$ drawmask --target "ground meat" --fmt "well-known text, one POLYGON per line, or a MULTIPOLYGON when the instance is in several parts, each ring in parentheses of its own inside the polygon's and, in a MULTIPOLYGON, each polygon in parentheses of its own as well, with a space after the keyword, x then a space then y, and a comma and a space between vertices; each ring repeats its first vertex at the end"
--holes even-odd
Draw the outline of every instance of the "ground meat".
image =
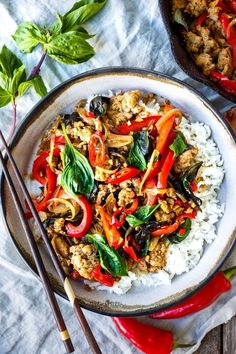
POLYGON ((230 48, 228 47, 224 48, 219 52, 217 67, 222 74, 227 76, 230 77, 231 77, 234 67, 233 62, 232 53, 230 48))
POLYGON ((194 17, 196 17, 200 16, 205 9, 206 9, 207 5, 207 0, 189 0, 187 5, 185 9, 185 13, 186 12, 190 15, 194 17))
POLYGON ((56 220, 55 218, 54 225, 54 231, 57 233, 66 233, 63 230, 64 225, 65 223, 65 219, 63 218, 57 218, 56 220))
POLYGON ((164 222, 171 223, 175 216, 175 213, 174 212, 166 213, 161 209, 157 209, 159 210, 155 211, 154 215, 157 221, 160 222, 164 222))
POLYGON ((175 162, 174 167, 175 172, 180 173, 182 172, 189 167, 194 159, 198 153, 198 149, 194 147, 186 151, 177 158, 175 162))
POLYGON ((149 248, 149 251, 146 257, 142 259, 140 263, 137 264, 137 268, 142 271, 151 272, 156 272, 163 268, 166 264, 166 260, 167 248, 166 241, 163 240, 158 238, 152 238, 149 248))
POLYGON ((188 32, 186 32, 185 37, 187 49, 190 53, 198 53, 203 44, 203 41, 202 37, 190 31, 188 32))
POLYGON ((96 203, 100 205, 104 202, 106 198, 105 197, 109 194, 116 191, 119 187, 109 184, 99 184, 99 191, 97 195, 96 202, 96 203))
POLYGON ((81 276, 87 279, 91 280, 93 279, 91 274, 93 270, 99 263, 99 259, 97 255, 97 251, 95 247, 93 245, 81 243, 77 245, 70 247, 70 252, 72 253, 71 262, 71 263, 76 271, 77 270, 81 276))
POLYGON ((141 96, 141 91, 139 90, 134 90, 132 91, 128 91, 124 93, 122 101, 122 108, 124 112, 131 112, 135 114, 136 114, 140 113, 143 109, 143 107, 138 105, 138 102, 141 96))
POLYGON ((200 67, 202 70, 204 74, 204 75, 208 76, 213 69, 215 68, 215 64, 213 63, 213 59, 210 54, 204 53, 198 54, 200 55, 195 56, 195 61, 196 65, 200 67))
POLYGON ((130 188, 125 188, 120 191, 118 195, 118 206, 123 207, 124 207, 132 203, 134 199, 135 195, 134 191, 130 188))
POLYGON ((172 3, 173 8, 173 12, 174 12, 178 9, 185 9, 185 8, 187 4, 187 0, 173 0, 172 3))
POLYGON ((73 126, 72 128, 69 124, 66 128, 67 133, 71 135, 71 136, 75 138, 79 138, 81 142, 82 141, 88 143, 93 132, 91 128, 92 127, 89 127, 85 126, 83 122, 79 121, 80 122, 74 122, 73 126))
POLYGON ((204 46, 204 50, 203 48, 204 53, 210 53, 214 56, 216 56, 218 54, 219 50, 219 46, 217 42, 215 40, 210 34, 210 30, 208 28, 201 26, 200 25, 199 32, 203 40, 204 46))
POLYGON ((70 259, 69 258, 70 254, 69 250, 69 246, 65 240, 57 235, 54 235, 51 241, 51 243, 59 260, 62 267, 66 274, 69 274, 70 259))

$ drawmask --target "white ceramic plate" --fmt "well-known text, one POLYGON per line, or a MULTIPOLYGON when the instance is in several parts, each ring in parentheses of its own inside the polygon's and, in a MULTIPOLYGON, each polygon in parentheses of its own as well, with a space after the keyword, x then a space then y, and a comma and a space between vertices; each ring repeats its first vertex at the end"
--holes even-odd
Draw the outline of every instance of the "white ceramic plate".
MULTIPOLYGON (((225 202, 226 206, 224 215, 217 226, 217 238, 212 244, 205 247, 204 253, 198 265, 188 273, 175 277, 171 285, 162 285, 156 288, 136 288, 123 295, 110 294, 105 291, 87 291, 84 287, 82 282, 74 282, 75 291, 79 298, 82 306, 93 311, 109 315, 123 316, 148 314, 162 308, 170 306, 188 296, 205 284, 209 279, 219 268, 229 253, 234 243, 235 239, 236 181, 236 146, 233 135, 222 118, 212 107, 209 102, 189 86, 184 83, 158 73, 139 69, 121 68, 107 68, 91 71, 77 76, 63 83, 50 92, 46 97, 42 99, 28 115, 18 131, 12 144, 12 151, 22 175, 30 171, 41 136, 49 124, 60 113, 71 111, 73 105, 81 99, 93 94, 100 94, 112 90, 120 90, 139 89, 155 93, 169 99, 174 105, 190 116, 193 121, 202 121, 209 125, 213 133, 213 137, 219 148, 224 160, 225 175, 220 194, 220 199, 225 202)), ((26 240, 9 192, 4 179, 2 179, 1 189, 3 204, 3 211, 7 227, 15 244, 28 265, 35 271, 35 267, 30 250, 26 240)), ((64 296, 64 292, 43 245, 41 245, 41 252, 54 287, 55 291, 64 296)), ((24 198, 19 191, 22 201, 24 198)))

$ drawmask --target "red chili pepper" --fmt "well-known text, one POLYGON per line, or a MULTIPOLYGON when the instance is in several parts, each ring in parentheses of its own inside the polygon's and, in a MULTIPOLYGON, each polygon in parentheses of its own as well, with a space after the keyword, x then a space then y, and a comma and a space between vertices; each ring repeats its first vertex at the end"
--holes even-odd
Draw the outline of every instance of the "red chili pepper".
POLYGON ((85 197, 81 195, 76 200, 81 208, 83 213, 83 217, 82 220, 78 226, 76 226, 71 223, 67 223, 66 226, 67 234, 72 237, 79 238, 83 237, 89 230, 91 226, 93 217, 92 214, 92 207, 88 201, 85 197))
POLYGON ((236 94, 236 82, 232 80, 231 80, 227 77, 215 71, 211 71, 210 76, 218 80, 220 86, 226 91, 233 94, 236 94))
POLYGON ((121 234, 114 225, 111 225, 111 218, 109 214, 103 209, 105 208, 99 205, 96 205, 96 208, 101 217, 101 221, 106 238, 108 243, 110 247, 119 248, 123 243, 123 239, 121 234))
POLYGON ((175 231, 179 228, 179 222, 177 219, 174 224, 170 225, 168 225, 160 227, 157 229, 151 232, 151 236, 161 236, 167 234, 169 234, 175 231))
POLYGON ((223 0, 226 2, 220 1, 218 1, 217 6, 223 9, 224 10, 229 11, 233 11, 231 12, 236 13, 236 1, 234 0, 223 0))
MULTIPOLYGON (((147 192, 147 199, 146 204, 147 206, 151 206, 156 204, 158 199, 158 195, 153 195, 147 192)), ((157 186, 157 179, 155 178, 153 178, 149 180, 145 183, 144 188, 145 189, 151 189, 157 186)))
POLYGON ((101 272, 101 266, 99 263, 94 269, 91 274, 94 279, 103 284, 107 286, 112 287, 114 284, 114 279, 113 277, 108 275, 101 272))
MULTIPOLYGON (((47 151, 43 151, 35 160, 33 164, 32 173, 33 178, 43 185, 45 185, 47 181, 46 176, 46 166, 48 165, 47 160, 46 160, 49 155, 49 152, 47 151)), ((53 156, 59 156, 60 154, 60 150, 57 148, 55 148, 53 152, 53 156)))
POLYGON ((124 252, 128 254, 132 260, 137 261, 135 262, 140 262, 141 260, 142 259, 138 258, 132 246, 128 246, 124 245, 123 248, 124 252))
POLYGON ((38 212, 39 211, 45 211, 47 208, 47 203, 49 199, 51 199, 56 188, 57 184, 57 175, 52 171, 51 170, 49 166, 46 166, 46 179, 47 191, 45 195, 43 200, 40 202, 39 203, 35 202, 35 206, 38 212))
POLYGON ((120 208, 116 210, 113 214, 111 220, 111 225, 116 227, 119 228, 124 225, 126 215, 123 211, 123 208, 120 208), (120 219, 119 221, 117 218, 117 216, 121 214, 120 219))
POLYGON ((234 68, 236 68, 236 29, 232 26, 228 31, 228 27, 230 23, 232 20, 232 18, 228 16, 229 15, 221 11, 219 18, 223 31, 226 37, 228 43, 232 48, 233 56, 234 68))
POLYGON ((196 293, 180 303, 165 310, 154 313, 150 317, 158 319, 171 319, 183 317, 197 312, 204 309, 210 305, 222 294, 230 290, 231 286, 230 280, 232 276, 236 275, 236 267, 234 267, 222 272, 222 271, 218 272, 206 285, 196 292, 196 293))
POLYGON ((174 153, 171 149, 171 151, 169 151, 165 161, 162 167, 161 171, 158 175, 158 180, 157 187, 161 189, 166 189, 167 185, 168 177, 175 160, 174 157, 174 153))
POLYGON ((137 209, 139 204, 137 203, 139 203, 138 198, 135 198, 132 204, 129 208, 124 209, 124 213, 126 214, 130 214, 134 213, 137 209))
POLYGON ((121 318, 113 317, 113 320, 121 333, 134 345, 139 349, 146 354, 168 354, 172 352, 174 348, 174 339, 173 334, 169 331, 160 329, 156 327, 146 324, 142 323, 137 320, 133 318, 121 318))
POLYGON ((193 192, 197 191, 198 190, 198 186, 197 186, 196 182, 192 181, 193 182, 189 183, 190 190, 193 192))
POLYGON ((73 269, 74 270, 70 273, 70 277, 74 280, 77 280, 82 278, 80 274, 77 270, 73 269))
POLYGON ((178 231, 179 236, 180 235, 184 235, 186 231, 186 229, 184 228, 180 228, 178 231))
POLYGON ((152 116, 141 118, 135 119, 128 124, 128 123, 123 124, 117 127, 116 130, 117 130, 119 134, 125 135, 131 133, 129 132, 139 131, 144 128, 147 127, 153 122, 154 125, 161 117, 161 115, 157 115, 159 116, 152 116))
POLYGON ((55 138, 54 142, 55 146, 60 145, 65 145, 66 141, 64 136, 62 135, 58 136, 55 136, 55 138))
POLYGON ((202 26, 205 21, 206 20, 208 16, 208 12, 206 11, 204 11, 195 21, 195 25, 198 26, 202 26))
POLYGON ((87 117, 92 118, 96 118, 96 117, 93 112, 89 111, 87 113, 87 117))
POLYGON ((223 9, 224 10, 229 10, 228 4, 227 6, 223 1, 219 0, 217 4, 217 6, 223 9))
POLYGON ((98 166, 102 167, 104 165, 106 158, 106 153, 104 141, 102 134, 98 132, 97 132, 93 134, 92 134, 89 141, 88 146, 89 158, 90 164, 94 167, 98 166))
POLYGON ((176 219, 179 220, 181 220, 185 218, 191 218, 189 219, 193 218, 192 219, 196 217, 197 213, 194 209, 192 213, 184 213, 180 215, 178 215, 176 219))
POLYGON ((108 178, 105 182, 107 183, 114 184, 119 184, 125 181, 138 175, 141 171, 136 168, 132 167, 125 167, 117 172, 112 176, 108 178))

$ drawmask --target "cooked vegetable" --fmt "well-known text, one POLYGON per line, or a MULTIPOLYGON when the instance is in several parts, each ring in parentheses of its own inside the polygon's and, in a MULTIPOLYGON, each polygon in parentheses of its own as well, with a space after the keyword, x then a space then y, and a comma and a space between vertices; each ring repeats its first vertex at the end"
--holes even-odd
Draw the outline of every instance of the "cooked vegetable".
POLYGON ((92 272, 92 277, 99 282, 107 286, 112 287, 114 284, 114 278, 108 275, 101 272, 101 266, 100 264, 95 267, 95 268, 92 272))
POLYGON ((47 202, 51 199, 56 188, 57 180, 57 175, 52 171, 51 170, 49 166, 46 166, 46 192, 44 196, 43 200, 38 203, 35 201, 34 203, 37 210, 38 211, 45 211, 47 208, 47 202))
POLYGON ((160 172, 158 175, 158 180, 157 187, 161 189, 166 189, 167 185, 168 177, 175 160, 174 157, 174 153, 173 151, 169 151, 164 163, 160 172))
POLYGON ((104 165, 106 158, 106 153, 104 141, 102 134, 98 132, 97 132, 93 134, 92 134, 88 145, 89 155, 89 159, 90 163, 93 167, 100 166, 100 167, 104 165))
POLYGON ((70 124, 70 125, 79 120, 79 116, 77 112, 74 112, 70 114, 65 114, 63 117, 63 122, 66 126, 70 124))
POLYGON ((119 126, 116 129, 119 133, 125 135, 130 133, 131 132, 137 132, 143 129, 144 128, 151 126, 149 125, 153 125, 162 117, 159 115, 157 116, 152 116, 141 118, 135 119, 130 122, 130 124, 126 123, 119 126))
POLYGON ((125 261, 119 253, 113 248, 109 247, 107 243, 106 244, 105 236, 101 234, 87 234, 87 237, 88 241, 92 243, 96 248, 99 254, 100 259, 100 263, 103 269, 107 270, 108 272, 114 276, 120 276, 127 275, 127 266, 125 261))
POLYGON ((115 184, 119 184, 127 180, 136 176, 140 173, 140 170, 136 168, 132 167, 125 167, 106 180, 106 183, 115 184))
POLYGON ((90 102, 89 108, 92 113, 93 113, 95 117, 102 116, 103 116, 106 114, 107 108, 108 105, 110 100, 109 97, 99 96, 95 96, 90 102))
POLYGON ((187 148, 187 144, 184 136, 183 133, 179 132, 178 132, 175 139, 171 145, 168 147, 174 152, 174 156, 173 157, 175 158, 182 154, 187 148))
POLYGON ((127 162, 128 164, 137 168, 142 171, 145 170, 146 166, 146 162, 145 157, 147 155, 149 148, 149 139, 148 132, 146 131, 142 131, 133 134, 133 138, 134 140, 131 146, 128 157, 127 162))
POLYGON ((177 230, 179 226, 180 225, 178 220, 176 221, 171 225, 162 226, 156 229, 151 232, 151 236, 160 236, 173 233, 173 232, 177 230))
POLYGON ((226 91, 233 94, 236 94, 236 82, 232 80, 230 80, 227 76, 223 75, 216 71, 212 70, 210 74, 212 78, 216 79, 219 83, 220 86, 226 91))
POLYGON ((159 204, 152 206, 143 206, 138 209, 135 213, 134 215, 129 215, 126 217, 126 221, 128 222, 130 226, 135 227, 140 225, 148 221, 152 215, 159 206, 159 204))
POLYGON ((85 156, 80 153, 71 143, 66 132, 65 126, 66 125, 62 124, 63 133, 66 139, 66 143, 65 148, 63 153, 64 167, 62 175, 61 182, 63 189, 69 194, 73 196, 77 196, 80 194, 89 194, 93 190, 94 182, 94 175, 92 170, 85 156))
POLYGON ((202 163, 203 162, 198 162, 200 163, 197 163, 188 169, 181 178, 181 180, 183 187, 185 190, 185 195, 186 195, 188 199, 192 199, 197 206, 200 207, 201 203, 202 203, 200 199, 199 198, 195 196, 190 187, 190 184, 196 177, 200 167, 201 167, 202 163))
POLYGON ((181 223, 181 228, 176 232, 168 236, 168 240, 169 239, 171 243, 178 243, 183 241, 189 234, 191 230, 191 219, 189 218, 188 217, 182 225, 181 223))
POLYGON ((188 31, 188 26, 183 14, 181 10, 179 9, 177 9, 174 14, 174 20, 177 24, 181 25, 186 29, 184 30, 188 31))

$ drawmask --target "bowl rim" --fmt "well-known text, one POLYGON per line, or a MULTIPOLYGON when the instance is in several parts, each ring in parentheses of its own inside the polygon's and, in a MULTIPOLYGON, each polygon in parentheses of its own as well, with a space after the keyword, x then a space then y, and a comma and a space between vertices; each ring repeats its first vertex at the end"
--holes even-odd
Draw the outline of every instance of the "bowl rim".
MULTIPOLYGON (((200 71, 199 67, 195 63, 191 57, 191 56, 187 51, 185 47, 184 49, 188 57, 188 62, 192 61, 191 62, 194 67, 198 72, 200 76, 193 72, 183 64, 179 58, 180 57, 177 52, 175 42, 175 38, 181 46, 180 39, 181 41, 180 35, 176 32, 175 34, 170 22, 168 21, 170 14, 163 11, 164 4, 168 1, 171 7, 170 0, 159 0, 159 4, 162 21, 167 33, 170 44, 171 49, 174 59, 179 67, 190 77, 195 80, 207 86, 232 103, 236 103, 236 95, 231 94, 226 91, 220 87, 217 83, 211 80, 200 71)), ((174 26, 174 23, 171 24, 174 26)))
MULTIPOLYGON (((166 79, 186 88, 198 98, 211 111, 221 124, 234 142, 236 145, 236 136, 229 124, 213 106, 209 100, 197 90, 187 83, 163 73, 156 71, 136 67, 122 66, 109 66, 90 70, 74 76, 64 81, 56 86, 34 105, 32 109, 28 112, 23 120, 17 128, 16 132, 9 147, 11 151, 21 138, 21 133, 30 122, 35 113, 40 108, 41 104, 48 100, 58 91, 78 80, 88 78, 91 76, 101 76, 101 74, 139 74, 147 76, 150 75, 162 79, 166 79)), ((167 304, 162 305, 146 310, 130 310, 125 312, 119 311, 117 312, 112 310, 108 312, 90 306, 79 301, 81 306, 85 309, 96 313, 108 316, 127 317, 149 315, 155 312, 177 305, 198 291, 210 281, 221 267, 232 251, 234 246, 236 243, 236 233, 234 238, 229 245, 225 253, 213 269, 201 283, 192 289, 186 294, 182 295, 178 300, 174 300, 167 304)), ((28 261, 24 253, 19 246, 12 233, 6 219, 6 210, 4 194, 5 177, 3 173, 1 173, 0 185, 1 211, 1 216, 6 230, 10 236, 13 243, 24 262, 36 277, 40 280, 36 267, 28 261)), ((54 292, 67 300, 68 299, 65 293, 56 287, 52 286, 54 292)), ((6 163, 9 159, 5 156, 6 163)))

